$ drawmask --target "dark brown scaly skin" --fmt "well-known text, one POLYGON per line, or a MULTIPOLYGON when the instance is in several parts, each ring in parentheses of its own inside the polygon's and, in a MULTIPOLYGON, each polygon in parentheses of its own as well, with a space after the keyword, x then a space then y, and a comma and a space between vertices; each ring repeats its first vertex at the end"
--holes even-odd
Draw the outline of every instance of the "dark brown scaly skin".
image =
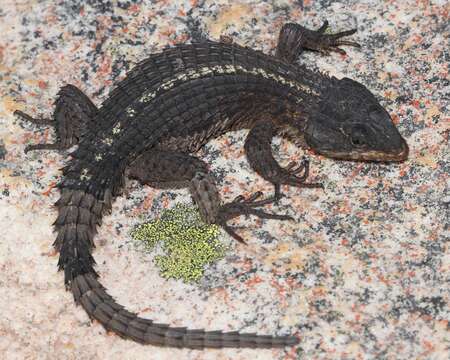
MULTIPOLYGON (((206 222, 219 224, 237 240, 244 241, 226 223, 230 218, 244 214, 251 214, 264 218, 291 219, 286 215, 270 214, 256 208, 277 200, 280 196, 280 184, 302 187, 319 187, 320 184, 305 183, 309 168, 307 160, 281 168, 273 157, 270 144, 275 133, 286 136, 301 146, 333 158, 367 161, 401 161, 407 158, 408 148, 386 112, 364 86, 350 79, 339 80, 294 64, 295 60, 304 49, 343 52, 338 45, 358 45, 340 38, 352 34, 355 30, 334 34, 325 34, 326 23, 316 32, 295 24, 286 24, 281 31, 275 57, 234 44, 232 39, 177 46, 154 55, 140 63, 117 86, 98 110, 79 89, 69 85, 62 88, 56 102, 54 117, 58 138, 56 143, 30 146, 25 150, 46 149, 65 149, 78 144, 62 173, 61 198, 57 201, 58 217, 54 224, 58 234, 54 246, 60 253, 59 268, 64 270, 66 287, 72 291, 76 303, 81 305, 92 319, 98 320, 106 329, 143 344, 195 348, 247 347, 258 348, 291 346, 299 342, 294 336, 264 336, 234 332, 191 330, 154 323, 126 310, 112 298, 98 281, 91 252, 94 245, 93 238, 104 213, 110 211, 112 201, 120 192, 126 175, 153 186, 188 187, 206 222), (189 154, 196 151, 210 139, 228 131, 241 128, 251 129, 244 145, 250 165, 264 178, 274 184, 275 195, 262 200, 260 191, 246 199, 240 195, 232 203, 222 204, 213 178, 204 162, 189 154)), ((39 124, 50 124, 52 120, 38 120, 18 111, 16 115, 39 124)))

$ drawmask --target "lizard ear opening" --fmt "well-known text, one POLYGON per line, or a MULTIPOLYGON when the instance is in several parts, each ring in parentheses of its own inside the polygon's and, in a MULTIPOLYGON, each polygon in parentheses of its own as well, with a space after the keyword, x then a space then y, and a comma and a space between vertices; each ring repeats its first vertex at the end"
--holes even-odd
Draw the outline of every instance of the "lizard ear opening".
POLYGON ((364 125, 360 124, 355 124, 352 128, 350 136, 350 140, 352 144, 356 147, 361 148, 366 146, 367 144, 368 137, 369 135, 367 130, 364 125))

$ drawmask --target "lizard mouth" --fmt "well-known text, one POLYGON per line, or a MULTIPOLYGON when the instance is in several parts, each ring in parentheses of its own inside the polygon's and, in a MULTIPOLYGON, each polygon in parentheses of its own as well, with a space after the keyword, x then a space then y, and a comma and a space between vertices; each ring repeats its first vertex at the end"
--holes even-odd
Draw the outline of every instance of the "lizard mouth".
POLYGON ((407 160, 409 152, 409 148, 405 140, 402 139, 401 147, 400 151, 394 152, 375 150, 360 151, 346 152, 336 152, 329 150, 324 150, 318 152, 324 155, 333 158, 343 160, 370 161, 375 162, 401 162, 407 160))

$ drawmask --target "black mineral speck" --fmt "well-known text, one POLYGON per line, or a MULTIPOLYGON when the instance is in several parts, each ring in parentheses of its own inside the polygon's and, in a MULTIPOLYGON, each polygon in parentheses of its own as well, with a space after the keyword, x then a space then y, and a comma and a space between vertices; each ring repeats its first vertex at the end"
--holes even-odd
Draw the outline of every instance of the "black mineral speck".
POLYGON ((118 7, 125 10, 129 8, 131 5, 131 3, 127 1, 119 1, 117 4, 118 7))
POLYGON ((2 140, 0 140, 0 158, 1 160, 5 159, 5 155, 6 157, 7 152, 2 140))

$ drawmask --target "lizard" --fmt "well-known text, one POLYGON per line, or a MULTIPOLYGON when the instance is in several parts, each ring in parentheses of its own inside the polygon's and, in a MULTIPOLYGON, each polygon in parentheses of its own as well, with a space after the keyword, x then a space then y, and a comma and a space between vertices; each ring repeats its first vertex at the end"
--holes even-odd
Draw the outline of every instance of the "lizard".
POLYGON ((127 177, 155 187, 187 187, 205 222, 219 225, 237 241, 245 242, 226 222, 232 218, 242 215, 253 215, 261 218, 289 220, 290 216, 266 212, 260 207, 276 202, 283 196, 279 187, 286 185, 302 188, 317 188, 323 185, 307 182, 310 162, 306 159, 283 168, 273 157, 271 142, 275 135, 284 136, 302 148, 330 158, 357 161, 399 162, 408 159, 408 147, 388 113, 374 96, 363 84, 345 77, 341 79, 307 68, 296 61, 305 50, 345 53, 341 45, 360 47, 357 42, 341 39, 355 33, 356 29, 333 33, 325 32, 329 24, 326 20, 318 30, 312 30, 295 23, 286 23, 281 27, 274 56, 239 45, 228 39, 217 42, 211 40, 175 45, 150 56, 136 65, 115 87, 98 109, 81 90, 70 84, 62 87, 55 102, 53 118, 34 118, 18 109, 14 112, 18 117, 40 125, 54 125, 58 139, 55 143, 30 145, 24 150, 72 150, 59 183, 60 197, 56 204, 58 215, 54 225, 57 234, 54 246, 59 253, 58 269, 63 270, 66 288, 72 292, 76 304, 82 306, 92 320, 97 320, 106 330, 143 344, 199 349, 231 347, 264 348, 294 346, 300 339, 292 335, 275 336, 233 332, 195 330, 156 323, 127 310, 114 299, 100 283, 92 254, 95 234, 104 214, 110 212, 113 200, 120 195, 127 177), (192 155, 212 138, 236 129, 249 129, 244 148, 250 167, 275 187, 273 195, 262 198, 262 192, 257 192, 247 197, 239 196, 229 203, 223 203, 214 179, 205 162, 192 155))

